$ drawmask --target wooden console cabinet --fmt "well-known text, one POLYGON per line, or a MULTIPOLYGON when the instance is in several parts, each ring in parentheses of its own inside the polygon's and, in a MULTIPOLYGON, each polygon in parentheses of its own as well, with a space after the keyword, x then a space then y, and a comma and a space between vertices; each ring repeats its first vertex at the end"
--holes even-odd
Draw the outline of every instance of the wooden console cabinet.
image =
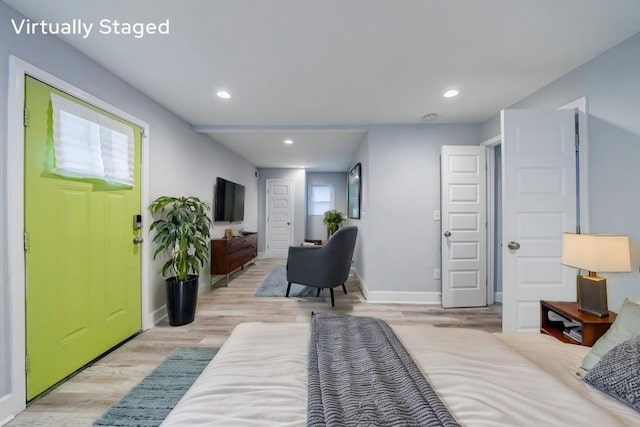
POLYGON ((254 261, 257 256, 257 243, 258 233, 248 235, 240 236, 229 239, 211 239, 211 275, 226 275, 228 286, 230 274, 239 269, 243 269, 246 264, 254 261))

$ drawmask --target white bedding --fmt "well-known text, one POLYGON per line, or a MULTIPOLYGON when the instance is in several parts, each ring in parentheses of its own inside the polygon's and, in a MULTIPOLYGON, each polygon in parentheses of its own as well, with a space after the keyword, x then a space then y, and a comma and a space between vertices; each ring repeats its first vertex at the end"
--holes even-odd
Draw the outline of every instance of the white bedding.
POLYGON ((503 341, 524 355, 534 363, 567 385, 575 392, 619 417, 628 425, 640 426, 640 414, 626 404, 622 404, 582 381, 576 373, 581 371, 580 366, 585 355, 589 352, 591 348, 577 345, 562 344, 552 337, 547 335, 536 335, 536 339, 531 339, 531 334, 497 334, 503 341))
MULTIPOLYGON (((451 412, 463 426, 605 426, 640 425, 640 415, 629 408, 592 389, 575 377, 574 373, 586 349, 561 343, 542 335, 504 335, 464 329, 406 326, 391 326, 451 412)), ((306 378, 308 325, 303 323, 244 323, 237 327, 212 361, 164 422, 163 426, 221 425, 228 426, 304 426, 306 421, 306 378)))

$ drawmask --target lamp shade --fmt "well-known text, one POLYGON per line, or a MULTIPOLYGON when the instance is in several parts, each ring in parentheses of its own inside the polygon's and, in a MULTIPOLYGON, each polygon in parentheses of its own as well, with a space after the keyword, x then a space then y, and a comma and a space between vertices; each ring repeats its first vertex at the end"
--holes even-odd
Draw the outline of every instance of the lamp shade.
POLYGON ((627 236, 619 235, 598 235, 563 233, 562 255, 561 262, 565 265, 593 272, 631 272, 630 265, 629 240, 627 236))

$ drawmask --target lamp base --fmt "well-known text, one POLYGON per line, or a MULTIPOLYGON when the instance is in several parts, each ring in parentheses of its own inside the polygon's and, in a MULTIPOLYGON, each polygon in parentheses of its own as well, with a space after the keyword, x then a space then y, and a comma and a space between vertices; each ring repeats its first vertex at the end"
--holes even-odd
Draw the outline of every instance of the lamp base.
POLYGON ((598 276, 580 276, 578 280, 579 310, 597 317, 605 317, 609 315, 607 299, 606 279, 598 276))

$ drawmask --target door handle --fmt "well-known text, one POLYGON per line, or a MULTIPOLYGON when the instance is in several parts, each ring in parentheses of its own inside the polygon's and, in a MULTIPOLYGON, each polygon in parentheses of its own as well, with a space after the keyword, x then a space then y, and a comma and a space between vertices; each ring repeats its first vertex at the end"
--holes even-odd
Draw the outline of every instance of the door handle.
POLYGON ((446 238, 447 236, 447 238, 451 236, 451 232, 447 230, 448 231, 446 231, 443 233, 446 238))
POLYGON ((517 242, 512 241, 508 242, 508 248, 511 250, 516 250, 520 249, 520 244, 517 242))
POLYGON ((133 242, 134 244, 138 244, 143 243, 144 239, 142 237, 138 236, 136 236, 135 238, 134 236, 133 242))

